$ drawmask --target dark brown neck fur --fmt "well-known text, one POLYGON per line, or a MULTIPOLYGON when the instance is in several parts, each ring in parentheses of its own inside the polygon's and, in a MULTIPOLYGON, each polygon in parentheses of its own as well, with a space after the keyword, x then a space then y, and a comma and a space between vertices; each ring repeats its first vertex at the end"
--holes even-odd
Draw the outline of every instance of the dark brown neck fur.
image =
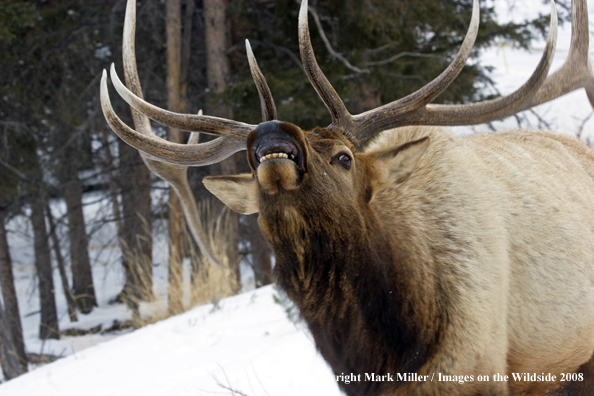
POLYGON ((411 299, 415 295, 423 294, 423 280, 414 285, 406 265, 413 265, 405 254, 391 246, 381 224, 368 206, 354 210, 343 208, 327 208, 323 211, 300 208, 299 213, 310 213, 304 217, 275 205, 261 205, 271 210, 260 213, 260 225, 273 245, 277 259, 275 273, 280 285, 297 305, 315 340, 317 347, 336 375, 361 374, 362 382, 338 383, 350 395, 376 395, 398 386, 398 382, 364 382, 365 373, 374 373, 379 375, 416 372, 436 350, 442 328, 443 318, 438 318, 437 297, 430 300, 429 316, 426 308, 411 299))

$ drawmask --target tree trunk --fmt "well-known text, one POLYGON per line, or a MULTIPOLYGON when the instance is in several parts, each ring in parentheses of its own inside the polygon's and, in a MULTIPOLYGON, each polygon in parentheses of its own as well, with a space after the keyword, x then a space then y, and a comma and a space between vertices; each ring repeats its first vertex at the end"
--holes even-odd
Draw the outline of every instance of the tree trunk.
POLYGON ((7 370, 20 374, 27 371, 27 359, 25 351, 22 328, 12 268, 12 264, 5 225, 5 208, 0 201, 0 287, 4 304, 3 315, 3 321, 0 325, 4 332, 2 351, 10 350, 16 354, 18 363, 20 368, 12 370, 13 365, 6 362, 9 366, 2 365, 5 377, 8 378, 7 370))
MULTIPOLYGON (((187 0, 184 16, 183 30, 181 46, 181 53, 180 76, 179 86, 180 98, 180 112, 184 113, 188 113, 188 99, 187 95, 189 70, 191 50, 193 22, 195 11, 195 0, 187 0)), ((199 270, 199 264, 202 259, 202 255, 196 242, 189 234, 187 226, 183 231, 185 236, 184 239, 184 251, 190 258, 190 284, 192 289, 194 282, 199 270)), ((196 294, 191 290, 191 297, 190 306, 196 305, 194 298, 196 294)), ((194 172, 199 169, 204 170, 205 167, 195 167, 194 172)), ((190 174, 188 172, 188 180, 190 174)))
MULTIPOLYGON (((124 287, 116 299, 117 301, 125 303, 131 310, 134 319, 140 318, 139 306, 140 296, 143 293, 138 290, 142 288, 136 274, 142 270, 136 268, 134 263, 138 264, 138 260, 134 260, 134 254, 128 247, 129 245, 134 246, 133 230, 129 230, 124 227, 123 214, 122 208, 118 200, 118 190, 116 178, 113 170, 114 162, 109 145, 109 131, 105 125, 102 131, 102 140, 105 156, 105 168, 109 179, 108 183, 113 215, 115 220, 116 230, 122 256, 122 265, 124 269, 126 282, 124 287), (127 243, 125 235, 129 234, 129 243, 127 243)), ((123 176, 125 174, 131 176, 134 172, 127 169, 132 170, 135 164, 129 164, 127 160, 135 161, 135 152, 120 140, 117 141, 120 146, 120 156, 120 171, 122 174, 122 181, 127 180, 126 188, 122 187, 122 201, 126 203, 126 208, 134 208, 133 200, 136 195, 133 192, 134 188, 130 188, 131 184, 129 179, 123 176)), ((130 226, 134 221, 133 216, 130 216, 129 222, 125 225, 130 226)), ((152 268, 149 272, 152 277, 152 268)), ((149 206, 150 204, 150 194, 149 196, 149 206)), ((152 234, 152 230, 147 231, 152 234)), ((150 247, 152 251, 152 244, 150 247)))
MULTIPOLYGON (((205 30, 205 41, 207 57, 207 78, 210 91, 215 94, 222 94, 227 87, 230 76, 230 63, 225 50, 229 47, 230 30, 226 18, 227 0, 204 0, 205 30)), ((239 215, 233 211, 230 217, 229 234, 227 240, 227 254, 229 261, 229 265, 235 275, 239 293, 241 286, 240 278, 238 249, 239 241, 239 215)), ((220 163, 212 169, 214 174, 235 174, 237 170, 237 158, 236 154, 220 163)), ((210 105, 206 114, 231 119, 233 118, 233 111, 231 107, 223 103, 210 105)))
POLYGON ((181 46, 180 77, 179 85, 180 97, 180 112, 187 112, 187 97, 188 79, 191 45, 193 21, 193 17, 195 9, 195 4, 194 0, 187 0, 184 18, 183 34, 181 46))
POLYGON ((122 227, 122 218, 120 205, 118 199, 118 192, 116 179, 114 175, 114 161, 110 150, 109 137, 110 132, 108 129, 107 125, 103 125, 102 130, 102 142, 105 155, 105 162, 104 160, 105 171, 108 175, 108 184, 112 206, 113 216, 115 220, 117 234, 121 244, 121 240, 123 232, 122 227))
MULTIPOLYGON (((185 228, 183 215, 180 201, 174 190, 170 187, 169 192, 169 262, 168 285, 169 309, 171 313, 176 314, 183 311, 182 265, 184 256, 183 243, 183 237, 185 228)), ((171 0, 166 2, 166 24, 167 46, 167 78, 168 110, 175 112, 182 112, 180 91, 181 57, 181 0, 171 0)), ((169 142, 183 143, 184 138, 182 132, 174 128, 169 128, 168 135, 169 142)))
POLYGON ((0 302, 0 367, 4 375, 5 379, 9 380, 27 372, 27 365, 22 366, 10 327, 10 322, 4 309, 0 302))
MULTIPOLYGON (((205 39, 207 58, 207 77, 209 89, 216 94, 222 93, 226 90, 230 74, 230 63, 226 53, 229 43, 230 36, 229 31, 229 26, 226 19, 227 0, 204 0, 205 35, 205 39)), ((223 112, 230 112, 228 119, 232 117, 232 110, 227 106, 222 106, 218 111, 223 112)))
POLYGON ((41 319, 39 334, 39 338, 43 340, 48 339, 59 339, 59 331, 57 313, 55 299, 55 290, 54 285, 50 251, 44 213, 44 201, 42 193, 39 191, 34 193, 31 202, 31 219, 34 236, 34 244, 35 262, 38 278, 40 303, 41 319))
POLYGON ((65 267, 64 259, 62 255, 59 238, 58 238, 52 212, 50 206, 46 203, 46 214, 48 221, 52 242, 60 276, 63 290, 67 303, 69 317, 71 322, 77 322, 78 320, 76 309, 76 303, 74 294, 69 286, 69 283, 65 267))
POLYGON ((247 228, 250 244, 250 251, 252 256, 255 281, 255 286, 258 288, 272 283, 271 250, 270 246, 260 231, 257 221, 257 215, 246 216, 247 228))
POLYGON ((122 232, 120 240, 122 248, 122 264, 125 270, 126 280, 124 287, 117 299, 129 305, 134 315, 138 314, 138 305, 141 300, 152 300, 152 227, 151 223, 152 217, 150 195, 150 174, 136 150, 119 139, 118 144, 120 156, 120 184, 122 199, 122 232))
POLYGON ((70 242, 71 265, 73 281, 73 291, 77 305, 81 312, 85 314, 90 313, 93 307, 97 305, 88 250, 88 239, 85 227, 84 217, 82 207, 82 186, 80 181, 75 174, 65 185, 64 190, 64 197, 66 202, 68 213, 68 223, 70 242))

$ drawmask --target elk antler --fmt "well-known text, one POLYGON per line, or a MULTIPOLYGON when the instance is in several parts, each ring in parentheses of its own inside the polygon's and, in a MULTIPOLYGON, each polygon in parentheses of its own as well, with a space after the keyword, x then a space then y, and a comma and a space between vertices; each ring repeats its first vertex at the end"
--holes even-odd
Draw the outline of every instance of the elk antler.
MULTIPOLYGON (((112 63, 110 70, 113 84, 120 95, 131 107, 133 119, 136 130, 129 127, 115 114, 110 101, 107 84, 107 74, 104 70, 101 81, 101 106, 108 123, 117 135, 134 148, 138 149, 143 160, 149 169, 171 185, 178 195, 190 230, 203 254, 213 263, 220 266, 206 239, 194 198, 187 180, 187 166, 207 165, 219 162, 238 151, 246 149, 245 140, 248 133, 257 126, 220 118, 203 116, 201 111, 196 115, 174 113, 157 107, 144 101, 136 63, 135 50, 136 0, 128 0, 124 26, 123 49, 123 62, 127 87, 120 80, 112 63), (185 130, 193 131, 187 145, 170 142, 155 135, 152 131, 149 117, 167 126, 185 130), (203 132, 222 136, 208 142, 198 144, 198 132, 203 132)), ((246 39, 246 48, 253 77, 261 99, 263 120, 277 119, 276 110, 273 99, 265 79, 258 66, 250 46, 246 39)))
POLYGON ((170 142, 153 134, 150 128, 148 117, 140 112, 136 112, 135 119, 144 117, 145 121, 135 122, 137 130, 130 128, 117 116, 112 107, 109 98, 107 83, 107 74, 104 70, 101 82, 101 103, 102 109, 108 123, 117 135, 128 144, 140 151, 147 157, 159 161, 163 161, 173 164, 190 166, 207 165, 219 162, 238 151, 245 149, 245 139, 221 137, 208 142, 192 146, 170 142))
POLYGON ((559 69, 549 76, 537 93, 522 109, 523 110, 533 107, 551 100, 583 87, 586 91, 591 104, 594 108, 594 73, 589 56, 589 35, 585 34, 579 35, 580 32, 589 32, 589 26, 587 4, 586 0, 573 1, 572 2, 572 34, 570 48, 568 57, 564 64, 559 69))
POLYGON ((247 135, 256 126, 231 120, 207 116, 175 113, 159 108, 144 101, 137 71, 134 47, 134 40, 136 20, 136 5, 134 1, 129 0, 127 4, 124 32, 123 47, 123 57, 126 80, 130 90, 119 80, 113 64, 111 68, 111 75, 115 88, 122 97, 131 106, 136 130, 129 128, 113 111, 108 94, 106 72, 101 81, 101 103, 104 114, 109 124, 116 134, 127 143, 154 159, 181 165, 206 165, 216 163, 221 161, 234 153, 245 149, 245 139, 247 135), (167 126, 184 130, 209 133, 222 136, 212 141, 191 146, 169 142, 154 135, 151 130, 148 118, 153 119, 167 126))
MULTIPOLYGON (((124 141, 138 149, 143 160, 149 169, 171 185, 180 198, 183 211, 192 235, 204 256, 217 266, 222 267, 208 243, 194 198, 187 180, 187 167, 178 163, 204 164, 217 162, 245 147, 245 143, 235 138, 221 137, 207 143, 197 144, 199 133, 192 133, 187 145, 175 144, 159 138, 153 134, 148 117, 132 108, 133 120, 137 131, 130 128, 118 118, 111 106, 107 90, 107 75, 104 70, 101 82, 101 102, 103 111, 110 126, 124 141), (162 162, 164 152, 174 159, 176 164, 162 162)), ((129 0, 127 4, 123 43, 123 60, 126 80, 128 85, 137 97, 142 97, 142 91, 138 75, 134 47, 136 8, 136 0, 129 0)))
MULTIPOLYGON (((196 205, 196 202, 187 179, 187 174, 188 166, 178 165, 167 163, 149 158, 144 153, 140 152, 140 154, 147 167, 153 172, 171 185, 179 197, 183 212, 190 231, 200 250, 209 261, 221 268, 224 268, 219 262, 209 244, 202 225, 202 221, 196 205)), ((188 141, 188 145, 194 146, 198 143, 199 133, 192 132, 188 141)), ((148 118, 145 118, 148 123, 148 118)), ((201 115, 202 111, 198 113, 201 115)))
POLYGON ((572 0, 572 10, 573 24, 572 44, 569 58, 560 70, 547 78, 553 57, 557 32, 557 17, 554 0, 551 1, 551 18, 549 35, 542 58, 529 80, 516 91, 507 96, 483 102, 463 105, 438 105, 430 103, 449 86, 461 71, 470 53, 477 33, 479 21, 479 9, 478 0, 474 0, 472 20, 461 49, 454 60, 443 73, 434 80, 414 93, 378 108, 354 116, 349 113, 344 104, 319 67, 315 59, 309 35, 307 19, 307 0, 302 0, 299 21, 299 34, 301 55, 308 77, 329 110, 332 118, 332 123, 329 128, 339 129, 357 145, 362 145, 379 132, 392 128, 409 125, 472 125, 500 119, 531 107, 556 98, 581 87, 586 87, 591 102, 594 107, 594 81, 588 56, 588 35, 577 34, 588 29, 588 19, 585 0, 572 0))
MULTIPOLYGON (((317 64, 310 39, 308 24, 308 0, 302 0, 299 18, 299 35, 301 58, 310 81, 330 111, 332 118, 332 123, 329 128, 338 129, 349 136, 356 143, 363 138, 362 131, 369 131, 369 126, 363 127, 364 120, 359 116, 354 117, 349 113, 344 104, 317 64)), ((461 72, 472 50, 478 31, 480 18, 478 0, 473 1, 473 11, 471 23, 461 48, 454 60, 440 76, 416 92, 389 104, 381 107, 373 113, 370 112, 363 118, 378 121, 377 118, 392 118, 412 111, 431 102, 449 86, 461 72)), ((381 130, 388 129, 381 126, 381 130)))
POLYGON ((246 39, 245 43, 246 47, 246 50, 252 76, 257 88, 259 94, 261 105, 263 122, 277 119, 277 114, 276 109, 272 95, 265 78, 260 69, 254 55, 249 41, 246 39))

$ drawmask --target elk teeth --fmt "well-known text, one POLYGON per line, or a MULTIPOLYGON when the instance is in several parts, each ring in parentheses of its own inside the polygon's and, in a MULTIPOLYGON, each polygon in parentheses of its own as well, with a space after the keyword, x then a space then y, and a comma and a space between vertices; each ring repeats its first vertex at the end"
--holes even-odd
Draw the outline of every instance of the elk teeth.
MULTIPOLYGON (((278 158, 283 158, 288 159, 289 157, 289 155, 285 153, 272 153, 264 156, 260 157, 260 163, 261 163, 269 159, 278 158)), ((291 155, 291 159, 294 159, 294 155, 291 155)))

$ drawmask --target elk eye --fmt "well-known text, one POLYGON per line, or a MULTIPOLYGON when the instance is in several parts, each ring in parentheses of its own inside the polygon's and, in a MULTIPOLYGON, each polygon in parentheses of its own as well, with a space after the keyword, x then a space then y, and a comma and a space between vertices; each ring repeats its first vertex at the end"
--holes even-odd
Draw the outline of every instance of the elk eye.
POLYGON ((350 169, 351 165, 351 158, 349 155, 342 153, 340 154, 339 154, 335 157, 338 162, 346 169, 350 169))

